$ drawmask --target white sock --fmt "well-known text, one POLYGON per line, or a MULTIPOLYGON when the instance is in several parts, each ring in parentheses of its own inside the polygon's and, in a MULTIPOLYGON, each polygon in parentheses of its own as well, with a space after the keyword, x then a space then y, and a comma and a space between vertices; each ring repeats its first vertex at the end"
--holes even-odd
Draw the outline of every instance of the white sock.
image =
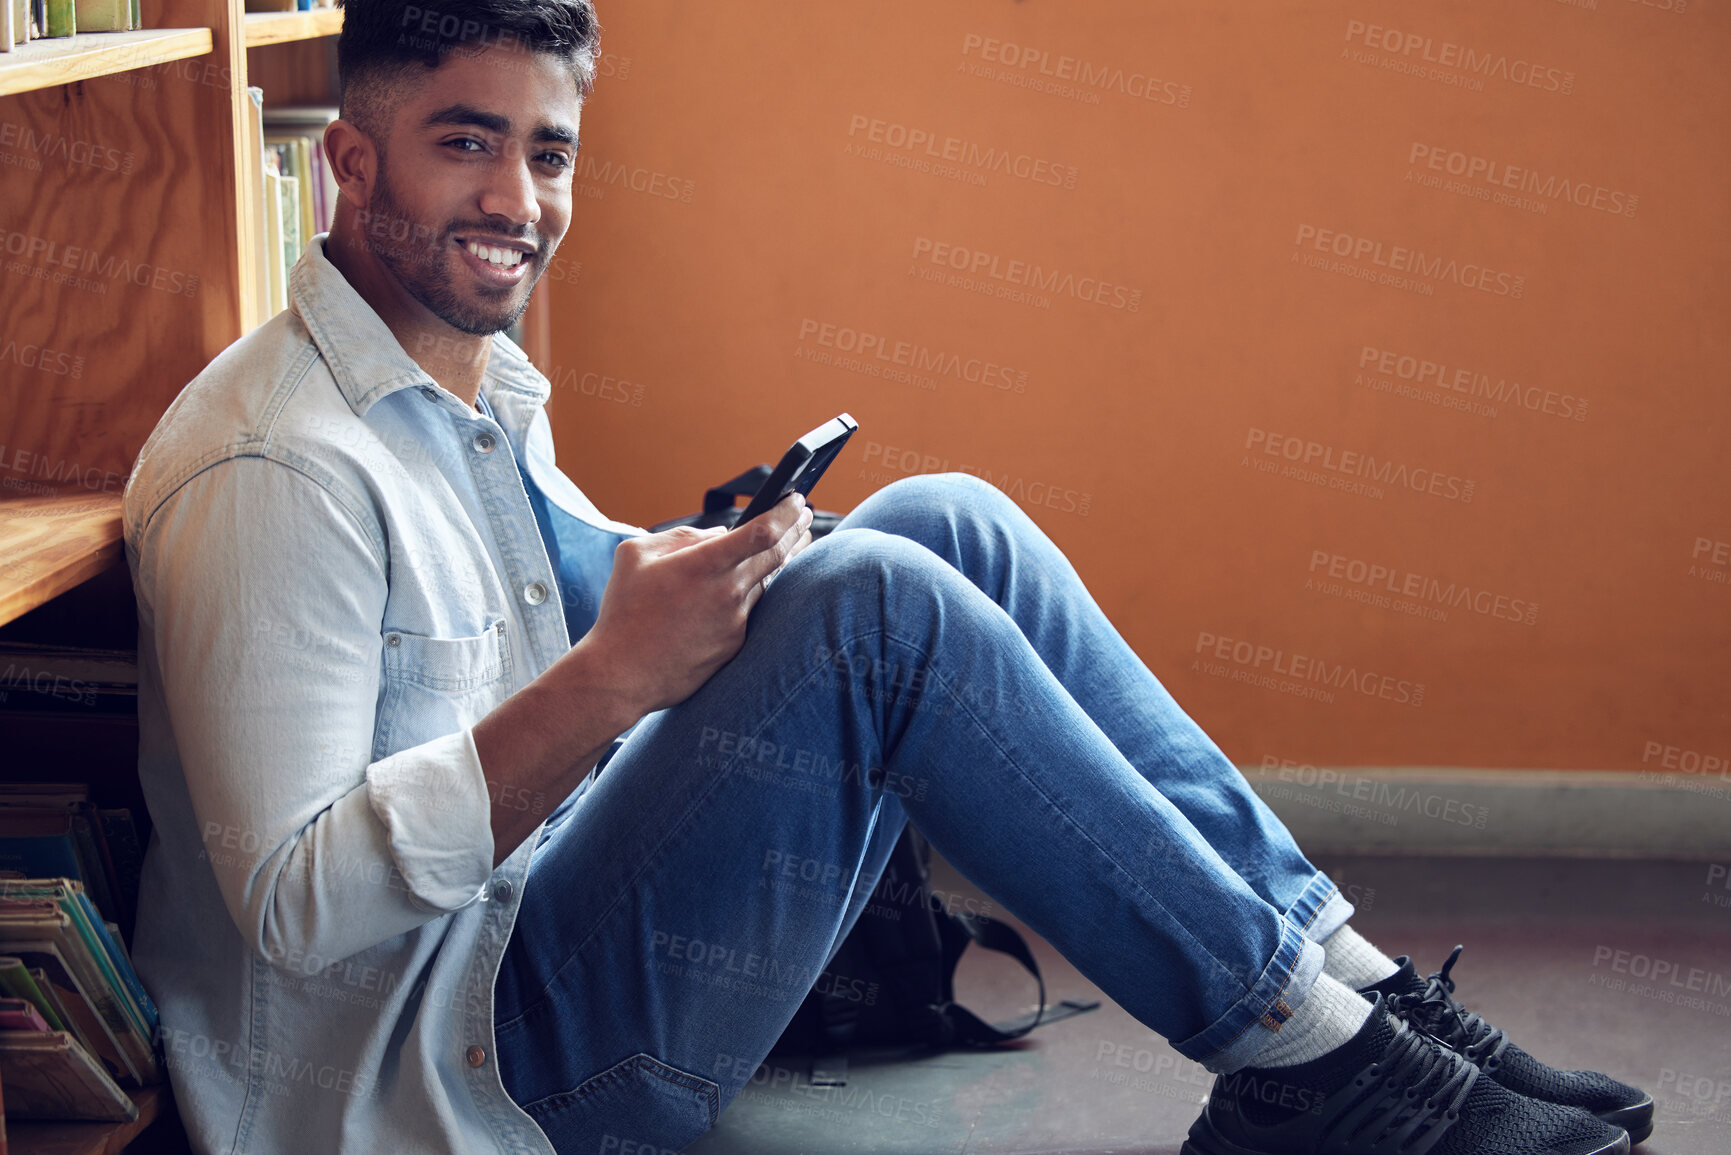
POLYGON ((1249 1066, 1260 1067, 1291 1066, 1321 1057, 1351 1041, 1369 1016, 1373 1004, 1325 972, 1319 975, 1301 1007, 1289 1018, 1250 1061, 1249 1066))
POLYGON ((1395 962, 1366 940, 1348 925, 1344 924, 1321 943, 1325 951, 1324 972, 1356 991, 1391 976, 1399 969, 1395 962))

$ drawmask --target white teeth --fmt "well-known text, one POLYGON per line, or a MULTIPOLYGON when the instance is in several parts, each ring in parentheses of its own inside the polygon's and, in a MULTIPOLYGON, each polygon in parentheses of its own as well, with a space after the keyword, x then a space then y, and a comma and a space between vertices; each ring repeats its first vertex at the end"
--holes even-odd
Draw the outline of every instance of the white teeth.
POLYGON ((478 258, 485 260, 499 268, 513 268, 522 262, 524 254, 517 250, 483 245, 470 241, 466 246, 469 251, 478 258))

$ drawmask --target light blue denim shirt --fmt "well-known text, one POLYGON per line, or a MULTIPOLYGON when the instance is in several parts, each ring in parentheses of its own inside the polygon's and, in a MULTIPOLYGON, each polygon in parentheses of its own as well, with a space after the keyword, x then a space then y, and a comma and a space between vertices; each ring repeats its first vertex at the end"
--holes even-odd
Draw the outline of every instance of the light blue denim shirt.
MULTIPOLYGON (((505 1093, 493 1054, 493 981, 517 912, 535 835, 494 870, 490 792, 472 737, 472 725, 556 660, 593 623, 616 543, 644 530, 605 519, 554 463, 546 380, 504 336, 493 338, 480 413, 434 383, 327 258, 319 236, 291 271, 291 308, 223 351, 174 401, 143 448, 124 495, 124 538, 139 605, 140 774, 153 821, 133 956, 161 1012, 163 1048, 180 1111, 200 1152, 552 1152, 543 1134, 505 1093)), ((505 792, 501 803, 547 812, 560 801, 505 792)))

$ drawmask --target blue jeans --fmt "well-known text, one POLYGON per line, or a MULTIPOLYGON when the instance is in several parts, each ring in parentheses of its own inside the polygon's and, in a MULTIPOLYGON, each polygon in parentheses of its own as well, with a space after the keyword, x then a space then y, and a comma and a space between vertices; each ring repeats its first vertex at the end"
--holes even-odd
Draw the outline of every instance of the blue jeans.
POLYGON ((964 876, 1050 942, 1108 995, 1187 1056, 1221 1072, 1244 1065, 1306 997, 1324 958, 1318 945, 1353 909, 1111 626, 1059 549, 1000 491, 966 474, 909 478, 881 489, 783 569, 753 611, 742 650, 686 701, 642 719, 611 759, 552 815, 533 858, 520 912, 496 981, 496 1046, 505 1087, 563 1152, 615 1150, 627 1140, 679 1149, 702 1134, 743 1087, 815 982, 849 983, 824 968, 872 894, 890 849, 909 819, 964 876))

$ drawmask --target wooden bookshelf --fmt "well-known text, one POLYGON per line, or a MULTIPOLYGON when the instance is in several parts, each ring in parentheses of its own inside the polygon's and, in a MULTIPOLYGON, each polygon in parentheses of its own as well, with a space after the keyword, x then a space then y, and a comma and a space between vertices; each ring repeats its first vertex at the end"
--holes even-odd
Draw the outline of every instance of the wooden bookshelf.
POLYGON ((11 620, 107 569, 122 557, 120 494, 75 491, 16 497, 0 501, 0 625, 11 620))
MULTIPOLYGON (((0 349, 0 625, 50 643, 105 622, 95 645, 128 646, 132 606, 121 546, 120 492, 146 438, 182 388, 262 315, 250 270, 262 228, 248 174, 247 85, 259 85, 273 103, 336 103, 333 36, 341 30, 341 10, 247 14, 242 0, 151 0, 143 10, 155 29, 31 42, 0 56, 0 218, 11 241, 0 255, 0 294, 6 316, 0 349)), ((27 757, 39 776, 96 782, 104 774, 122 775, 135 787, 136 730, 117 717, 103 721, 99 755, 58 761, 42 754, 64 746, 35 714, 8 714, 0 761, 27 757)), ((140 1093, 141 1121, 128 1126, 7 1121, 12 1152, 28 1154, 118 1152, 160 1114, 149 1136, 178 1126, 167 1086, 140 1093)))
POLYGON ((245 46, 249 48, 336 35, 341 30, 343 11, 339 7, 305 11, 247 13, 245 17, 245 46))
POLYGON ((10 1155, 117 1155, 159 1117, 168 1096, 166 1087, 155 1086, 127 1092, 139 1107, 139 1118, 131 1123, 90 1123, 7 1120, 10 1155))
POLYGON ((62 38, 44 38, 16 46, 11 53, 0 55, 0 97, 40 89, 204 55, 213 49, 212 31, 208 28, 162 28, 123 32, 96 32, 62 38))
POLYGON ((252 290, 253 232, 262 227, 244 158, 246 86, 258 83, 272 102, 335 101, 334 37, 341 29, 342 9, 246 14, 243 0, 156 0, 146 16, 169 27, 31 41, 0 58, 0 219, 32 246, 0 258, 0 295, 7 301, 6 354, 0 361, 0 625, 120 563, 119 491, 144 440, 178 391, 265 311, 252 290), (59 493, 43 493, 42 480, 63 483, 59 493))

